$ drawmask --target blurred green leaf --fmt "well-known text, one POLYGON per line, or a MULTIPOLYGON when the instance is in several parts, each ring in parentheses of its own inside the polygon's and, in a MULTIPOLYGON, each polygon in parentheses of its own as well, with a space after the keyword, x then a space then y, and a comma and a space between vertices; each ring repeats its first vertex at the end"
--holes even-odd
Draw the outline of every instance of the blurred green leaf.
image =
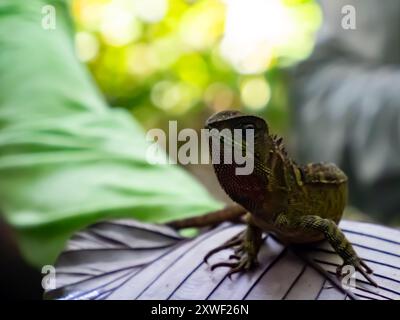
POLYGON ((128 217, 146 221, 161 222, 184 216, 195 215, 220 208, 221 204, 214 200, 199 183, 180 167, 171 165, 151 165, 146 158, 148 143, 141 127, 126 110, 109 108, 96 89, 86 71, 77 61, 70 38, 66 14, 67 8, 61 1, 52 1, 57 10, 57 30, 47 30, 42 29, 38 12, 48 1, 32 0, 28 4, 21 0, 7 0, 0 8, 0 40, 2 47, 0 54, 0 156, 0 200, 1 210, 6 220, 17 232, 20 248, 27 259, 36 266, 52 263, 71 234, 81 228, 102 219, 128 217))

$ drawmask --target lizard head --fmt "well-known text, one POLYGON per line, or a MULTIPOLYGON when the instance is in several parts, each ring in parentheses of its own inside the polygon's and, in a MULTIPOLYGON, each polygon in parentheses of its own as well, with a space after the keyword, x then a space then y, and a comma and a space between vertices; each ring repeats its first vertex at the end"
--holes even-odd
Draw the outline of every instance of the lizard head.
POLYGON ((218 132, 219 141, 216 139, 211 139, 210 144, 210 151, 215 171, 218 179, 221 185, 228 195, 235 201, 249 210, 254 210, 253 205, 260 202, 267 184, 265 171, 263 168, 266 161, 269 156, 269 151, 273 146, 273 141, 270 136, 268 126, 265 120, 257 116, 247 115, 237 111, 223 111, 211 116, 206 122, 205 127, 210 130, 212 138, 213 136, 212 131, 218 132), (247 148, 245 155, 250 149, 254 169, 250 174, 244 175, 238 175, 236 168, 242 167, 243 163, 238 163, 232 154, 233 144, 238 146, 242 149, 247 148), (254 139, 252 145, 248 143, 246 130, 252 130, 254 139), (234 131, 239 132, 235 129, 241 130, 241 138, 238 143, 234 131), (225 161, 228 154, 232 162, 225 161), (215 144, 219 144, 216 149, 215 144))
POLYGON ((255 133, 261 135, 268 134, 268 126, 264 119, 256 116, 248 115, 242 113, 238 111, 229 111, 225 111, 219 112, 209 117, 206 122, 205 127, 209 129, 213 129, 221 130, 225 128, 232 130, 233 129, 251 129, 255 130, 255 133))
MULTIPOLYGON (((246 130, 251 130, 254 135, 254 146, 247 146, 253 151, 256 158, 262 157, 266 151, 270 149, 272 141, 269 135, 269 129, 265 120, 256 116, 244 114, 238 111, 228 111, 230 110, 217 113, 207 119, 205 126, 208 130, 216 129, 220 134, 221 139, 226 143, 227 138, 223 131, 229 132, 233 140, 235 130, 241 130, 242 135, 241 137, 245 142, 246 138, 246 130)), ((231 142, 235 144, 235 141, 231 142)))

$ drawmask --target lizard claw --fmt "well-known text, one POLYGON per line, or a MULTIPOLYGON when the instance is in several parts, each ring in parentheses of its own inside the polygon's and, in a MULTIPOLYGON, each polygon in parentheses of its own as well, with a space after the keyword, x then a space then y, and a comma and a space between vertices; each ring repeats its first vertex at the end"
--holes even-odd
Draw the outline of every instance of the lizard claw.
POLYGON ((218 252, 228 248, 234 247, 237 245, 241 244, 243 232, 241 232, 223 244, 213 249, 207 253, 203 260, 206 263, 208 263, 208 259, 213 255, 218 252))
POLYGON ((337 270, 336 272, 338 277, 341 278, 342 276, 342 268, 346 265, 350 265, 354 267, 357 271, 361 273, 366 280, 371 284, 376 287, 378 287, 378 284, 368 275, 373 273, 373 271, 364 261, 360 259, 359 261, 351 262, 344 262, 342 265, 338 266, 337 270))
POLYGON ((228 259, 230 260, 231 259, 240 260, 240 257, 238 255, 234 254, 232 255, 230 255, 228 259))
POLYGON ((211 271, 215 270, 216 268, 223 267, 230 267, 232 268, 236 266, 237 264, 237 263, 221 262, 219 263, 213 264, 211 267, 211 271))
POLYGON ((258 265, 258 261, 254 258, 252 258, 248 255, 246 254, 241 257, 242 258, 239 257, 240 260, 236 262, 223 262, 217 263, 211 266, 212 271, 220 267, 227 267, 231 268, 229 272, 225 275, 228 276, 231 280, 231 276, 236 273, 249 270, 258 265))
POLYGON ((217 268, 224 267, 229 267, 230 271, 226 274, 230 279, 233 274, 243 271, 246 271, 258 265, 256 255, 252 255, 245 250, 244 239, 244 232, 237 235, 225 243, 216 248, 212 250, 205 256, 204 261, 207 263, 208 258, 214 254, 224 249, 231 248, 234 250, 234 254, 229 256, 229 260, 233 259, 238 261, 232 262, 220 262, 212 265, 211 268, 212 271, 217 268))

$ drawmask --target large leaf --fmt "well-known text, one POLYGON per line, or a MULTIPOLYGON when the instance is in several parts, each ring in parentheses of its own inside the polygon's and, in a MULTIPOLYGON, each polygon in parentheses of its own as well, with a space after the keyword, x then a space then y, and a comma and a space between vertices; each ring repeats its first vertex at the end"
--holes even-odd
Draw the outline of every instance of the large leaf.
MULTIPOLYGON (((359 254, 375 271, 373 276, 380 288, 373 287, 357 274, 356 288, 349 294, 333 285, 330 279, 335 279, 335 271, 341 260, 326 242, 315 245, 301 253, 307 259, 300 259, 291 248, 286 248, 271 237, 267 237, 259 255, 260 267, 248 273, 234 276, 230 279, 226 277, 227 270, 223 268, 210 271, 210 267, 203 262, 204 255, 212 248, 224 242, 242 230, 245 226, 226 223, 193 239, 182 238, 170 228, 158 225, 152 225, 126 220, 118 220, 98 223, 78 233, 69 241, 67 249, 60 255, 56 265, 56 281, 57 289, 46 292, 45 297, 49 299, 241 299, 347 299, 351 298, 366 299, 400 299, 400 231, 376 225, 344 221, 340 226, 359 254), (323 273, 317 272, 318 268, 322 268, 323 273)), ((231 250, 224 250, 211 258, 210 263, 221 261, 228 258, 231 250)))
POLYGON ((93 83, 84 67, 77 61, 74 50, 66 1, 30 0, 2 0, 0 4, 0 142, 0 210, 7 222, 17 230, 21 250, 27 259, 38 266, 51 263, 62 250, 66 241, 74 231, 104 218, 133 217, 140 220, 163 221, 183 216, 195 215, 220 208, 221 204, 213 200, 204 189, 188 174, 177 166, 150 165, 146 159, 147 143, 142 129, 127 112, 109 108, 93 83), (50 4, 56 8, 56 30, 47 30, 42 27, 42 8, 50 4))

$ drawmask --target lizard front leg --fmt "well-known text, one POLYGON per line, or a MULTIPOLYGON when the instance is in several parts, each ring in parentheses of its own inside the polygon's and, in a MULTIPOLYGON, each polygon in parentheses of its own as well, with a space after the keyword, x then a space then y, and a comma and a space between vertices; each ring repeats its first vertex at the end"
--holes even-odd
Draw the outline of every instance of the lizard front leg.
POLYGON ((372 273, 372 271, 361 258, 359 258, 353 247, 339 228, 334 221, 313 215, 300 216, 292 220, 282 214, 277 220, 276 223, 281 226, 292 228, 296 230, 303 229, 305 232, 310 231, 319 231, 323 233, 326 239, 331 245, 337 254, 343 259, 343 264, 337 268, 337 274, 341 277, 343 265, 351 265, 365 277, 369 282, 375 286, 377 286, 376 282, 366 273, 372 273))
POLYGON ((249 218, 247 219, 247 226, 245 230, 222 245, 210 251, 204 258, 205 262, 207 262, 208 258, 217 252, 227 248, 231 248, 234 250, 234 254, 229 257, 229 259, 235 259, 235 262, 223 262, 217 263, 211 266, 211 270, 220 267, 230 267, 231 269, 227 275, 230 276, 235 273, 242 271, 246 271, 258 265, 257 257, 262 243, 262 230, 253 224, 249 218))

